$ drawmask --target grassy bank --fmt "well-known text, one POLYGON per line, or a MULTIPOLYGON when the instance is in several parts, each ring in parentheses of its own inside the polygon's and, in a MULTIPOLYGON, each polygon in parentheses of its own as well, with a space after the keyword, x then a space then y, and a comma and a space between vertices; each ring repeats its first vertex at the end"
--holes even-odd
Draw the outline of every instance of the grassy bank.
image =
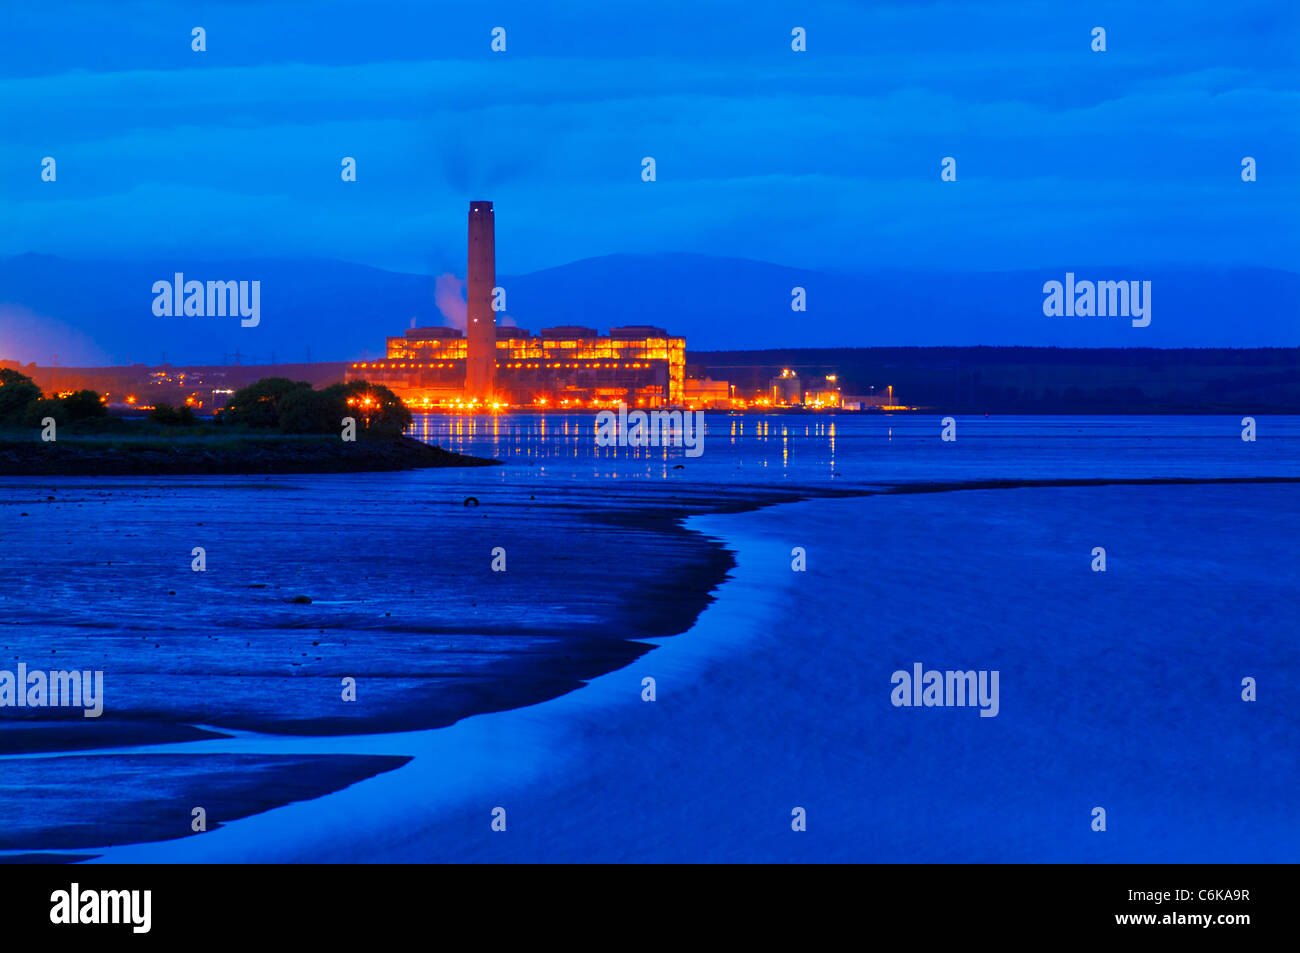
POLYGON ((43 476, 249 474, 351 472, 494 465, 498 461, 458 454, 406 437, 344 441, 337 436, 313 435, 284 435, 266 431, 220 426, 166 427, 147 420, 116 420, 86 427, 75 425, 59 428, 57 441, 44 442, 38 429, 0 430, 0 476, 43 476))

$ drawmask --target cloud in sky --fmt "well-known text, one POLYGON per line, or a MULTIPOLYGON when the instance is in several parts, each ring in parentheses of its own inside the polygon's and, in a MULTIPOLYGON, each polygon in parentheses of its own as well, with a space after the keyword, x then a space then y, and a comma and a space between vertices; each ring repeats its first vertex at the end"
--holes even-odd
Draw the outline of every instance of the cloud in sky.
POLYGON ((465 213, 470 198, 496 201, 500 271, 514 274, 614 252, 698 251, 840 271, 872 265, 1012 269, 1067 262, 1251 264, 1293 268, 1300 245, 1298 14, 1267 2, 1165 6, 1101 3, 1082 12, 1059 3, 1004 3, 752 4, 737 18, 735 5, 567 5, 562 12, 511 2, 483 11, 387 0, 320 4, 274 1, 178 8, 166 3, 54 4, 6 9, 8 46, 0 60, 0 255, 31 251, 85 258, 155 258, 176 252, 207 257, 324 257, 431 274, 463 274, 465 213), (208 31, 208 53, 190 52, 189 30, 200 21, 208 31), (808 28, 808 53, 788 49, 792 25, 808 28), (957 157, 958 182, 939 182, 939 159, 957 157), (489 29, 507 27, 508 52, 490 53, 489 29), (1243 155, 1259 160, 1259 182, 1239 181, 1243 155), (1090 29, 1108 27, 1108 52, 1089 50, 1090 29), (358 182, 339 181, 342 156, 357 158, 358 182), (58 160, 58 182, 39 181, 40 158, 58 160), (658 182, 639 180, 644 155, 657 158, 658 182))

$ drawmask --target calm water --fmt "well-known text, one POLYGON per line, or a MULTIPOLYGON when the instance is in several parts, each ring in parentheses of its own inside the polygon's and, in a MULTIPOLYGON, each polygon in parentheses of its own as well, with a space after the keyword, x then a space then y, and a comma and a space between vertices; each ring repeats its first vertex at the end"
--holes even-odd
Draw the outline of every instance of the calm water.
POLYGON ((957 417, 956 441, 942 442, 940 416, 879 416, 873 415, 781 416, 708 414, 703 455, 692 460, 679 448, 596 448, 593 415, 517 415, 489 419, 435 415, 417 415, 409 434, 452 450, 495 457, 511 465, 503 480, 521 471, 575 479, 611 477, 647 480, 727 481, 774 484, 845 485, 886 482, 1021 479, 1300 476, 1300 416, 1257 417, 1257 441, 1243 442, 1240 418, 1223 416, 957 417))
MULTIPOLYGON (((569 705, 577 757, 565 782, 520 791, 540 823, 503 845, 432 831, 395 857, 550 859, 1194 862, 1293 861, 1300 855, 1298 658, 1300 565, 1291 551, 1300 528, 1300 491, 1292 484, 1055 487, 809 501, 738 516, 700 516, 693 523, 739 549, 739 570, 690 635, 605 678, 632 697, 643 673, 690 685, 662 716, 622 706, 613 687, 609 709, 586 713, 576 695, 569 705), (891 672, 917 661, 928 667, 1001 670, 1003 707, 998 718, 980 719, 972 710, 894 709, 888 702, 891 672), (781 819, 795 803, 819 819, 816 835, 794 839, 781 819), (1240 681, 1247 674, 1273 686, 1268 704, 1243 702, 1240 681), (809 572, 789 572, 792 545, 808 550, 809 572), (1091 572, 1092 547, 1108 549, 1107 573, 1091 572), (1090 827, 1096 805, 1109 811, 1106 834, 1090 827), (670 763, 674 783, 663 785, 659 766, 670 763)), ((1257 441, 1242 441, 1240 417, 959 417, 955 443, 941 442, 939 417, 709 415, 704 455, 691 461, 680 450, 596 449, 591 417, 519 417, 489 422, 433 417, 417 419, 413 433, 451 448, 520 462, 501 477, 668 485, 854 487, 915 481, 1300 477, 1300 417, 1257 418, 1257 441)))

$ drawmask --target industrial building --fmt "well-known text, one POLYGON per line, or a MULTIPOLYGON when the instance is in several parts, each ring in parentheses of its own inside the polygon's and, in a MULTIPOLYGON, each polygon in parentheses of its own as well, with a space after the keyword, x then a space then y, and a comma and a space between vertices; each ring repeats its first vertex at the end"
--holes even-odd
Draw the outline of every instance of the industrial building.
POLYGON ((347 379, 362 379, 389 387, 412 408, 432 407, 470 409, 514 406, 561 408, 623 403, 641 407, 661 407, 684 402, 685 340, 670 337, 664 329, 643 326, 614 328, 606 336, 591 328, 572 326, 545 329, 536 337, 520 327, 495 327, 495 355, 491 372, 494 382, 490 394, 469 389, 467 371, 476 358, 474 339, 451 327, 413 328, 400 337, 388 337, 386 359, 351 363, 347 379))
POLYGON ((589 326, 566 326, 544 329, 537 336, 520 327, 497 325, 493 304, 495 288, 494 210, 490 201, 472 201, 469 210, 466 332, 452 327, 420 327, 387 339, 386 358, 350 363, 347 380, 365 380, 388 387, 413 409, 491 410, 512 407, 569 408, 623 403, 635 407, 662 407, 686 402, 685 338, 671 337, 665 329, 648 326, 614 327, 605 336, 589 326))

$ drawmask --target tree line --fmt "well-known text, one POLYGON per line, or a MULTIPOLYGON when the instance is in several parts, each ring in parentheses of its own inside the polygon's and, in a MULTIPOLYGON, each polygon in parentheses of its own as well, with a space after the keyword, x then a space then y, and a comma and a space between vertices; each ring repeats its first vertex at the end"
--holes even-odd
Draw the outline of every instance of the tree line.
MULTIPOLYGON (((398 397, 386 387, 355 380, 315 390, 309 383, 281 377, 268 377, 235 391, 213 419, 216 425, 280 431, 286 434, 339 434, 345 417, 354 419, 357 435, 387 439, 401 435, 411 423, 411 414, 398 397)), ((60 396, 45 396, 31 378, 9 368, 0 369, 0 427, 40 427, 45 418, 53 418, 60 426, 109 416, 109 410, 101 395, 92 390, 82 390, 60 396)), ((148 413, 151 420, 163 426, 191 426, 199 421, 190 407, 159 403, 148 413)))

